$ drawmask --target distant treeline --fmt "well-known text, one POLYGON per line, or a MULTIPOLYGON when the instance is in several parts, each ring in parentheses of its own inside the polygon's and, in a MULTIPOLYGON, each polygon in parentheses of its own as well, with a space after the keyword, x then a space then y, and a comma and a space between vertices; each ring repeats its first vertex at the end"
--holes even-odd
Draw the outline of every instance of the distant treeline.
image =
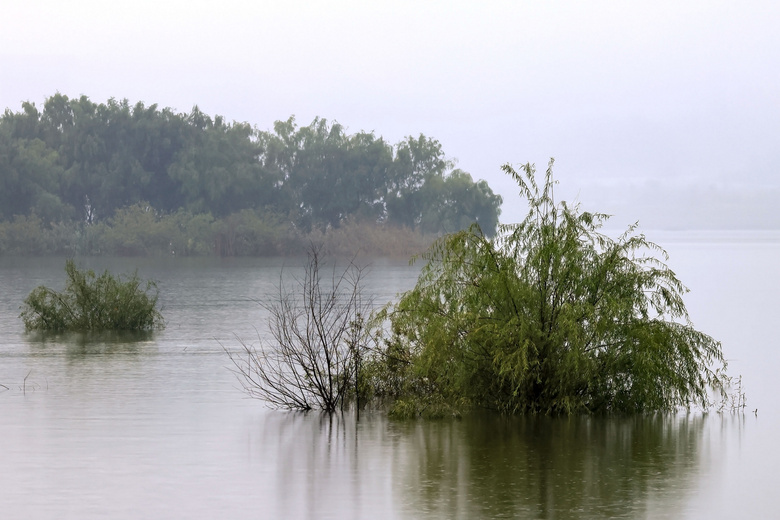
POLYGON ((342 125, 318 117, 308 126, 298 127, 293 117, 275 123, 272 131, 261 131, 245 123, 229 123, 219 116, 212 118, 194 107, 190 113, 177 113, 168 108, 114 100, 96 104, 85 96, 73 100, 59 93, 47 98, 41 111, 34 103, 24 102, 20 113, 6 109, 0 120, 0 253, 55 253, 75 251, 90 254, 142 254, 169 250, 178 254, 282 254, 315 235, 337 236, 339 228, 380 228, 397 238, 399 228, 420 236, 457 231, 476 221, 489 236, 497 227, 501 200, 484 181, 475 181, 446 157, 439 142, 423 135, 410 136, 393 146, 371 132, 347 133, 342 125))

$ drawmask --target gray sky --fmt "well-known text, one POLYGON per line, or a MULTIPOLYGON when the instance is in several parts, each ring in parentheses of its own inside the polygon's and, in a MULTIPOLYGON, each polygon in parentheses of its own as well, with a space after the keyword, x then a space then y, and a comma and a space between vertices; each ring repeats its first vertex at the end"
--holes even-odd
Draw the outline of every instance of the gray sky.
POLYGON ((57 91, 74 98, 84 93, 97 103, 112 97, 188 111, 196 104, 205 112, 270 130, 274 121, 294 115, 305 126, 316 116, 339 121, 351 131, 372 130, 394 144, 406 135, 423 133, 438 140, 460 168, 488 181, 505 199, 502 221, 515 221, 525 213, 512 182, 501 173, 500 164, 534 162, 541 171, 554 155, 561 198, 578 198, 586 209, 616 213, 616 224, 639 219, 642 228, 780 227, 780 38, 780 1, 524 2, 428 1, 176 1, 2 0, 0 7, 0 107, 18 111, 24 99, 40 104, 57 91))

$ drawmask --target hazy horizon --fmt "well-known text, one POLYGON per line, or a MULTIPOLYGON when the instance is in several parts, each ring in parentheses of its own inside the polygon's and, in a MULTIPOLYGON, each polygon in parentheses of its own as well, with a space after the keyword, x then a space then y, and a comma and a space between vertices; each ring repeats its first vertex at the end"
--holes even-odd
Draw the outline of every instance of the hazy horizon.
POLYGON ((585 209, 615 214, 615 226, 638 220, 646 229, 780 229, 774 206, 780 191, 780 151, 774 142, 780 133, 780 33, 776 29, 780 5, 770 2, 663 2, 650 4, 493 2, 481 5, 468 2, 330 2, 326 4, 243 2, 118 1, 111 4, 81 0, 67 3, 33 0, 0 7, 6 26, 0 37, 0 107, 18 111, 25 100, 39 104, 55 92, 104 102, 111 97, 187 111, 197 104, 204 112, 269 130, 275 121, 294 115, 301 125, 319 116, 340 122, 351 131, 373 131, 392 143, 419 132, 437 139, 459 167, 488 182, 504 199, 502 221, 516 221, 525 213, 510 179, 500 172, 500 164, 533 162, 541 172, 554 156, 559 198, 581 201, 585 209))

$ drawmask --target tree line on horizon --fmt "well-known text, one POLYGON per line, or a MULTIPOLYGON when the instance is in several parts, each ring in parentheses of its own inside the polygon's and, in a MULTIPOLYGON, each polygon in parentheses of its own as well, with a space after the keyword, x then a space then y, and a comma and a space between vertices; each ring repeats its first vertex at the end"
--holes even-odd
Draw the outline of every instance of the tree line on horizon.
POLYGON ((159 216, 184 211, 194 215, 207 214, 216 220, 247 210, 285 222, 302 232, 325 231, 353 222, 379 223, 429 234, 455 232, 477 222, 487 235, 495 234, 502 200, 483 179, 476 181, 446 157, 439 142, 424 135, 409 136, 393 146, 372 132, 348 133, 341 124, 317 117, 307 126, 298 126, 294 117, 274 123, 272 131, 260 130, 246 123, 228 122, 221 116, 210 117, 195 106, 188 114, 139 102, 132 106, 127 99, 95 103, 86 96, 72 99, 58 93, 46 99, 41 110, 32 102, 23 102, 21 111, 6 110, 0 118, 0 222, 33 215, 46 225, 64 222, 89 224, 106 223, 128 208, 143 205, 159 216))

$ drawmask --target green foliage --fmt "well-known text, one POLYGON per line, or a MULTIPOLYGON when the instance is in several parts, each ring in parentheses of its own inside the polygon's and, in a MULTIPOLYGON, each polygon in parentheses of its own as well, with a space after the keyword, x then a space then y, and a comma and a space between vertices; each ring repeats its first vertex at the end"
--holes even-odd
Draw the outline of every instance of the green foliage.
POLYGON ((269 213, 260 214, 249 210, 243 210, 218 220, 213 225, 216 252, 222 256, 254 256, 279 254, 282 250, 281 242, 284 236, 285 227, 277 215, 269 213))
POLYGON ((58 331, 100 331, 105 330, 138 331, 158 329, 164 327, 163 317, 157 309, 158 294, 156 284, 151 281, 147 281, 144 288, 136 273, 124 280, 111 274, 107 271, 98 276, 93 270, 82 271, 77 269, 73 260, 68 260, 65 267, 67 282, 64 292, 58 292, 44 286, 39 286, 25 299, 21 314, 27 330, 58 331))
POLYGON ((511 413, 652 412, 699 405, 706 408, 709 388, 721 382, 714 366, 724 364, 719 342, 693 328, 682 300, 686 289, 666 264, 666 253, 632 226, 616 240, 598 231, 609 216, 554 202, 552 160, 543 185, 538 187, 533 166, 526 164, 518 171, 506 164, 502 169, 516 180, 531 209, 521 223, 501 227, 497 236, 490 240, 478 226, 443 237, 423 256, 427 261, 415 288, 385 313, 393 327, 386 341, 386 364, 395 359, 395 368, 387 367, 383 376, 394 375, 400 382, 393 391, 406 414, 410 403, 442 400, 458 407, 465 403, 511 413))
MULTIPOLYGON (((426 250, 437 237, 433 235, 426 235, 412 230, 391 225, 349 220, 345 222, 338 228, 330 228, 324 231, 314 230, 310 233, 302 235, 297 239, 302 253, 305 249, 305 244, 316 243, 322 243, 326 252, 336 257, 349 257, 356 254, 375 256, 394 257, 407 259, 426 250)), ((287 251, 295 253, 295 249, 287 251)))
POLYGON ((0 224, 0 250, 6 251, 16 255, 25 252, 35 254, 42 254, 46 249, 46 238, 41 220, 37 215, 33 214, 29 216, 16 215, 12 221, 0 224))
MULTIPOLYGON (((45 101, 42 112, 32 103, 23 103, 21 112, 6 110, 0 118, 0 220, 9 221, 18 215, 38 215, 47 226, 60 222, 96 225, 122 218, 116 213, 142 204, 154 209, 158 217, 183 211, 223 219, 248 211, 260 215, 281 215, 303 233, 338 228, 350 220, 380 223, 432 233, 455 231, 477 221, 489 236, 495 228, 501 202, 484 181, 475 182, 446 158, 439 142, 419 134, 393 146, 371 132, 348 133, 343 125, 317 117, 308 126, 298 126, 293 118, 275 123, 272 131, 260 131, 246 123, 226 122, 220 115, 212 118, 194 106, 190 113, 175 113, 170 109, 113 99, 97 104, 85 96, 75 99, 57 93, 45 101)), ((137 241, 138 235, 125 239, 107 236, 116 243, 102 247, 130 254, 142 254, 155 246, 137 241)))
POLYGON ((307 233, 293 226, 281 216, 272 212, 245 210, 216 219, 208 214, 180 210, 172 214, 161 214, 147 204, 142 203, 117 210, 111 219, 94 224, 67 221, 47 224, 35 214, 28 217, 16 216, 12 221, 0 222, 0 255, 68 255, 157 256, 202 256, 214 254, 222 256, 265 256, 305 254, 309 243, 322 243, 329 254, 342 257, 357 254, 403 257, 408 258, 425 250, 437 236, 384 223, 348 220, 337 228, 314 229, 307 233))
POLYGON ((162 219, 165 227, 168 231, 170 239, 166 252, 182 256, 200 256, 207 255, 213 252, 214 246, 213 234, 214 218, 209 214, 193 214, 185 210, 179 210, 174 214, 162 219))
POLYGON ((42 219, 34 213, 29 216, 16 216, 10 221, 0 221, 0 254, 9 255, 42 255, 46 254, 67 255, 84 252, 86 239, 83 227, 74 222, 61 222, 45 224, 42 219))
POLYGON ((106 249, 122 256, 140 256, 145 255, 155 250, 166 250, 171 238, 166 235, 164 226, 161 226, 153 208, 144 203, 140 203, 117 210, 109 222, 110 226, 105 226, 103 239, 106 249))
POLYGON ((420 216, 419 227, 423 232, 434 233, 442 231, 451 232, 466 229, 473 223, 477 223, 484 234, 492 237, 496 232, 502 199, 499 195, 494 195, 485 181, 474 182, 471 175, 457 168, 445 177, 435 177, 429 180, 421 190, 425 202, 420 216))

